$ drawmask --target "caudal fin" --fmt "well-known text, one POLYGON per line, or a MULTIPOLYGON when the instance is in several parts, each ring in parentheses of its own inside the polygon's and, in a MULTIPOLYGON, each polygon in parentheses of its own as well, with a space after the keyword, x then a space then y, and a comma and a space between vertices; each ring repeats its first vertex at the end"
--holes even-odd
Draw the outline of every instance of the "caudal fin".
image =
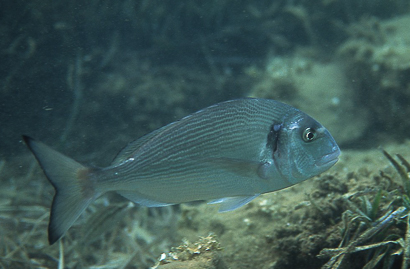
POLYGON ((33 153, 43 170, 45 174, 55 189, 55 194, 51 208, 49 225, 48 230, 48 235, 49 243, 52 244, 59 240, 88 206, 93 201, 98 197, 92 183, 89 179, 91 169, 84 166, 70 158, 54 150, 46 145, 27 136, 23 136, 24 141, 33 153))

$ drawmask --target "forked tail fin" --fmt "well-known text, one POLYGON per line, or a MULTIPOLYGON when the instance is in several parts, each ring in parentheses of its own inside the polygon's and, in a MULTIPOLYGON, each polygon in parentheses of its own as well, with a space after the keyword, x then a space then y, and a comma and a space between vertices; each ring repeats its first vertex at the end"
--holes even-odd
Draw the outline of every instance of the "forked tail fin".
POLYGON ((95 200, 98 196, 89 177, 91 169, 82 165, 74 160, 54 150, 46 145, 27 136, 23 136, 24 141, 33 153, 43 170, 45 174, 55 189, 55 193, 51 209, 48 231, 48 235, 49 243, 52 244, 59 240, 88 206, 91 202, 95 200))

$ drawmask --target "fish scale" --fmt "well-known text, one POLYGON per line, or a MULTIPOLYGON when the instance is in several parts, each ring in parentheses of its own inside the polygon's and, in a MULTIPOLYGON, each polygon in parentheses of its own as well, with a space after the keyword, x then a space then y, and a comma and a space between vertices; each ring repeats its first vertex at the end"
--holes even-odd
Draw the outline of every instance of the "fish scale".
POLYGON ((98 169, 85 166, 39 142, 27 136, 22 137, 37 159, 47 177, 56 190, 51 210, 49 228, 49 241, 51 245, 62 237, 88 205, 104 193, 113 191, 136 203, 146 206, 162 206, 200 200, 206 200, 212 203, 220 203, 220 212, 230 211, 242 206, 261 194, 285 188, 324 172, 337 162, 340 150, 330 133, 318 122, 298 109, 274 100, 246 98, 224 102, 206 108, 159 129, 131 143, 120 152, 109 167, 98 169))
MULTIPOLYGON (((175 146, 182 144, 185 148, 188 144, 194 146, 190 151, 194 156, 200 154, 195 147, 198 146, 198 140, 202 141, 202 145, 207 145, 211 141, 215 146, 219 146, 224 143, 223 137, 217 141, 218 133, 233 134, 237 135, 236 139, 249 140, 248 144, 252 145, 252 138, 241 132, 237 132, 238 123, 242 123, 237 119, 235 120, 234 116, 242 115, 246 116, 245 119, 240 118, 244 124, 249 124, 252 114, 248 113, 250 109, 244 106, 242 110, 229 113, 222 111, 216 111, 219 114, 225 112, 223 118, 221 117, 215 121, 210 121, 205 125, 203 125, 204 121, 195 122, 195 118, 202 117, 207 117, 211 116, 215 113, 215 110, 209 111, 201 111, 195 115, 180 121, 188 120, 193 123, 186 124, 184 130, 179 130, 181 134, 175 134, 175 132, 166 133, 169 131, 165 129, 164 132, 157 136, 154 142, 157 149, 151 147, 149 148, 150 152, 145 155, 142 164, 146 162, 151 162, 150 158, 153 154, 153 158, 158 158, 165 153, 171 157, 175 157, 180 152, 175 152, 175 146), (203 141, 200 139, 207 137, 203 141), (162 142, 158 144, 157 140, 162 142), (216 132, 212 130, 218 130, 216 132)), ((255 129, 266 131, 272 123, 276 115, 273 113, 269 113, 272 115, 267 114, 267 117, 259 124, 254 127, 260 127, 255 129)), ((200 150, 216 150, 216 147, 205 148, 202 146, 200 150)), ((230 136, 229 139, 235 139, 235 137, 230 136)), ((185 158, 190 156, 184 156, 185 158)))

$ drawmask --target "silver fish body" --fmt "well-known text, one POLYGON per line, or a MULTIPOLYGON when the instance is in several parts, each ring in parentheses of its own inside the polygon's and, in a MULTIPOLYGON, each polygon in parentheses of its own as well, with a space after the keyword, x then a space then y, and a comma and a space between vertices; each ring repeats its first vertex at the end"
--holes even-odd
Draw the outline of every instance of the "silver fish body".
POLYGON ((261 194, 285 188, 324 172, 337 162, 340 150, 330 133, 318 122, 298 109, 274 100, 249 98, 223 102, 204 109, 159 129, 131 143, 119 153, 110 166, 102 169, 89 168, 28 137, 23 138, 36 157, 56 191, 51 211, 49 229, 49 240, 51 244, 58 240, 69 228, 89 204, 101 195, 109 191, 115 191, 134 202, 146 206, 162 206, 205 199, 211 203, 221 203, 220 211, 229 211, 242 206, 261 194))

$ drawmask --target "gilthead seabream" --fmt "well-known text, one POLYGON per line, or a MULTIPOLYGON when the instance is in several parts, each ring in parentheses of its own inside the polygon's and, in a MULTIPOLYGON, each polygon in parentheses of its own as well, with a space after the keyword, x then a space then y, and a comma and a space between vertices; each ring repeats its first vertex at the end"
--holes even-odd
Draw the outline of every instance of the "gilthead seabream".
POLYGON ((39 142, 24 135, 24 140, 35 156, 56 191, 51 209, 49 228, 49 241, 51 245, 62 237, 89 204, 106 192, 113 191, 136 203, 150 207, 156 207, 200 200, 205 200, 211 203, 220 203, 220 212, 233 210, 246 204, 259 195, 288 187, 326 171, 337 162, 340 150, 330 133, 318 122, 298 109, 274 100, 248 98, 229 101, 211 106, 152 132, 131 143, 120 152, 109 167, 99 169, 85 166, 39 142))

